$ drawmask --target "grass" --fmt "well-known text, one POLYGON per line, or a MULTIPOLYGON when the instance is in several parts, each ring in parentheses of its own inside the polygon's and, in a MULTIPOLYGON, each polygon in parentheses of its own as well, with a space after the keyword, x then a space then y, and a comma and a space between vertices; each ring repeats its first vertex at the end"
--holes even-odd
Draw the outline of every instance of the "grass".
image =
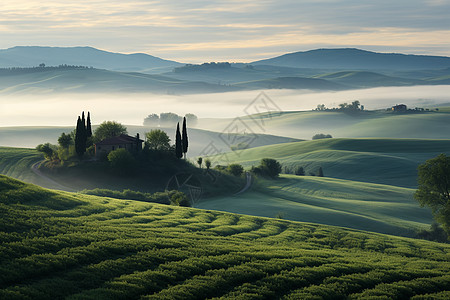
POLYGON ((304 167, 307 173, 312 172, 317 173, 318 167, 322 167, 326 176, 350 180, 361 181, 407 187, 415 187, 417 170, 419 164, 441 153, 450 153, 450 140, 387 139, 367 139, 327 139, 289 143, 277 145, 272 145, 232 152, 226 155, 210 158, 214 163, 219 164, 240 163, 247 167, 258 164, 261 159, 267 157, 276 159, 283 165, 294 169, 299 166, 304 167))
POLYGON ((432 220, 430 209, 422 208, 413 198, 414 189, 322 177, 283 175, 278 180, 269 180, 259 179, 250 192, 237 196, 208 199, 195 206, 200 208, 220 210, 229 212, 269 217, 280 215, 285 219, 318 223, 345 227, 404 236, 414 236, 418 230, 428 228, 432 220))
POLYGON ((0 147, 0 174, 10 176, 22 180, 30 182, 34 182, 37 184, 41 183, 38 176, 37 176, 31 171, 31 167, 34 163, 39 161, 43 159, 43 155, 37 151, 33 149, 16 148, 0 147))
POLYGON ((0 299, 41 299, 56 298, 79 299, 236 299, 371 298, 423 299, 432 297, 446 299, 450 292, 450 245, 339 228, 329 226, 239 215, 208 210, 172 207, 162 205, 45 190, 0 175, 0 219, 2 231, 0 238, 0 299))

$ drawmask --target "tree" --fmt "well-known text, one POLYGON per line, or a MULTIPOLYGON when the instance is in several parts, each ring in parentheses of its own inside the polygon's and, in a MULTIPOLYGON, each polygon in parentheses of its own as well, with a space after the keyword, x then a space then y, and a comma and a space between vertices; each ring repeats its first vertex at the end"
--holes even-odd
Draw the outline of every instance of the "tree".
POLYGON ((186 120, 189 122, 191 127, 195 127, 196 126, 198 121, 198 117, 195 114, 189 113, 185 115, 186 120))
POLYGON ((226 171, 235 176, 241 176, 244 170, 242 166, 242 165, 235 163, 234 164, 230 164, 226 169, 226 171))
POLYGON ((322 167, 319 167, 318 174, 317 176, 319 177, 323 177, 324 176, 322 167))
POLYGON ((267 158, 263 158, 265 159, 262 159, 259 166, 255 167, 252 168, 252 171, 256 174, 267 176, 273 178, 277 177, 281 171, 281 166, 279 162, 274 159, 267 158))
POLYGON ((445 154, 441 154, 436 157, 428 160, 423 164, 420 165, 418 169, 418 188, 414 195, 415 199, 419 202, 422 207, 427 206, 431 207, 436 218, 437 222, 441 223, 448 236, 450 237, 450 156, 446 156, 445 154))
POLYGON ((202 157, 199 157, 197 160, 197 162, 200 168, 201 168, 203 160, 202 157))
POLYGON ((179 123, 177 123, 176 135, 175 146, 175 154, 178 159, 182 158, 183 154, 182 143, 180 131, 179 127, 179 123))
POLYGON ((152 150, 162 151, 166 151, 170 150, 170 139, 168 135, 162 130, 158 129, 154 129, 147 133, 146 134, 146 141, 145 143, 148 148, 152 150))
POLYGON ((86 123, 86 132, 87 138, 93 137, 92 136, 92 130, 90 116, 90 112, 88 112, 86 123))
POLYGON ((331 138, 333 137, 329 134, 325 134, 319 133, 321 134, 315 134, 312 138, 312 140, 323 139, 327 138, 331 138))
POLYGON ((82 122, 82 120, 79 115, 78 117, 77 124, 75 135, 75 149, 77 154, 80 159, 82 158, 86 150, 85 128, 85 127, 82 122))
POLYGON ((184 116, 183 120, 182 133, 182 151, 184 155, 185 160, 186 158, 186 154, 188 150, 188 140, 186 124, 186 119, 184 116))
POLYGON ((122 134, 127 134, 127 128, 121 124, 117 122, 113 121, 103 121, 105 122, 101 123, 94 133, 94 139, 97 143, 107 138, 118 136, 122 134))
POLYGON ((350 106, 351 109, 355 110, 359 110, 360 108, 359 109, 360 105, 360 101, 358 100, 356 100, 352 102, 350 106))
POLYGON ((123 148, 119 148, 110 152, 107 157, 109 162, 110 162, 111 167, 117 171, 124 174, 128 174, 132 172, 134 169, 136 164, 136 160, 130 152, 123 148))
POLYGON ((153 113, 153 114, 148 115, 144 120, 143 125, 146 126, 158 126, 159 124, 160 117, 156 114, 153 113))
POLYGON ((41 144, 36 147, 36 150, 43 153, 46 160, 47 158, 48 160, 53 158, 55 154, 55 150, 56 150, 54 146, 48 143, 44 143, 46 144, 41 144))
POLYGON ((178 115, 174 113, 168 112, 170 113, 161 113, 160 116, 160 124, 163 126, 171 126, 177 123, 181 120, 181 117, 178 115))
POLYGON ((210 159, 206 159, 205 162, 205 166, 207 169, 208 170, 209 170, 211 166, 211 162, 210 159))
POLYGON ((62 148, 66 149, 71 145, 73 144, 72 136, 69 134, 65 134, 64 131, 58 139, 58 143, 62 148))
POLYGON ((302 176, 306 175, 305 174, 304 168, 301 166, 297 167, 297 168, 295 172, 295 175, 302 176))

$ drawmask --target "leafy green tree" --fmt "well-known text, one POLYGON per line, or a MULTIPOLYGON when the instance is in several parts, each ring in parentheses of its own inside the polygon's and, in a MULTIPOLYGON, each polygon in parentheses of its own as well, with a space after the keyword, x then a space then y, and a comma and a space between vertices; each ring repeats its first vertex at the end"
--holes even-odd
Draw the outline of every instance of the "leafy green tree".
POLYGON ((71 135, 69 134, 62 133, 60 137, 58 139, 58 143, 62 148, 66 149, 71 145, 72 145, 74 141, 73 140, 71 135))
POLYGON ((207 169, 208 170, 209 170, 211 166, 211 162, 210 159, 206 159, 205 162, 205 166, 207 169))
POLYGON ((122 134, 127 134, 127 128, 121 124, 117 122, 113 121, 103 121, 105 122, 101 123, 94 133, 94 140, 95 142, 99 142, 107 138, 118 136, 122 134))
POLYGON ((420 165, 418 169, 418 188, 414 195, 415 199, 419 202, 421 206, 427 206, 431 207, 437 221, 441 224, 449 237, 450 237, 450 156, 446 156, 445 154, 441 154, 436 157, 428 160, 423 164, 420 165))
POLYGON ((169 136, 162 130, 158 129, 154 129, 147 133, 146 134, 146 141, 145 143, 148 148, 152 150, 163 151, 167 151, 171 149, 169 136))
POLYGON ((170 113, 161 113, 160 116, 160 124, 163 126, 172 126, 177 123, 181 120, 181 117, 178 115, 174 113, 168 112, 170 113))
POLYGON ((241 176, 244 170, 242 166, 242 165, 235 163, 227 166, 226 171, 231 174, 235 176, 241 176))
POLYGON ((179 123, 177 123, 176 135, 175 146, 175 154, 178 159, 182 158, 183 155, 182 142, 179 126, 179 123))
POLYGON ((186 124, 186 119, 184 116, 183 120, 182 131, 182 149, 184 156, 185 160, 186 158, 186 154, 188 150, 188 140, 186 124))
POLYGON ((120 173, 125 174, 129 174, 133 172, 136 166, 136 161, 132 154, 130 152, 123 148, 119 148, 110 152, 107 157, 109 162, 110 162, 111 167, 120 173))
POLYGON ((157 126, 159 125, 160 117, 156 114, 153 113, 153 114, 148 115, 144 120, 143 125, 146 126, 157 126))
POLYGON ((201 168, 203 160, 202 157, 199 157, 197 160, 197 162, 199 166, 199 168, 201 168))
POLYGON ((172 190, 174 191, 169 191, 168 194, 170 202, 171 205, 188 207, 191 206, 190 202, 188 198, 185 193, 181 192, 182 191, 172 190))
POLYGON ((306 175, 305 174, 304 168, 301 166, 297 167, 297 168, 295 172, 295 175, 302 176, 306 175))
POLYGON ((274 159, 267 158, 263 158, 260 163, 260 165, 256 167, 252 167, 251 171, 257 175, 267 176, 273 178, 277 177, 281 172, 281 166, 279 162, 274 159))
POLYGON ((43 153, 45 158, 49 160, 54 158, 54 157, 56 154, 56 147, 52 145, 49 143, 44 143, 46 144, 41 144, 37 146, 36 145, 36 150, 43 153))
POLYGON ((315 134, 312 138, 312 140, 323 139, 327 138, 331 138, 333 137, 329 134, 325 134, 319 133, 321 134, 315 134))

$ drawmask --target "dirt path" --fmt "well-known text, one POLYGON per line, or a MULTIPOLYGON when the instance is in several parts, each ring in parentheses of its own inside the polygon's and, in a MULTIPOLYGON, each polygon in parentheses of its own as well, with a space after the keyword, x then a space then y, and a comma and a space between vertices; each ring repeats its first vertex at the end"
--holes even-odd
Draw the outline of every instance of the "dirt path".
POLYGON ((34 173, 42 179, 50 184, 52 189, 56 189, 66 191, 74 192, 75 190, 72 189, 62 185, 50 178, 40 171, 39 169, 40 165, 46 160, 42 160, 33 164, 31 167, 32 172, 34 173))
POLYGON ((235 196, 241 194, 245 192, 251 187, 252 177, 250 173, 248 172, 246 172, 246 179, 247 181, 245 186, 238 192, 233 195, 235 196))

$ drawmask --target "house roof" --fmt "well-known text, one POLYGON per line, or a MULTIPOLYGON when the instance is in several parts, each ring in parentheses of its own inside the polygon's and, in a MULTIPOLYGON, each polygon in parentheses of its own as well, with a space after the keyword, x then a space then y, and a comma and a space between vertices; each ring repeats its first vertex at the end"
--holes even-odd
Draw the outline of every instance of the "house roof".
POLYGON ((140 143, 145 142, 142 140, 128 135, 122 134, 122 135, 105 139, 95 144, 98 145, 109 145, 128 144, 135 144, 139 142, 140 143))

